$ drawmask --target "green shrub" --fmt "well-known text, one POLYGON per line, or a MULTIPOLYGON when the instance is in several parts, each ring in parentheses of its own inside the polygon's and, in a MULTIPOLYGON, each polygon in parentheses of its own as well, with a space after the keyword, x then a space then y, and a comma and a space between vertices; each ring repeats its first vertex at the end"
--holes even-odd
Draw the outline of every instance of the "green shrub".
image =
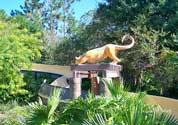
POLYGON ((39 33, 33 34, 29 33, 27 29, 20 29, 18 24, 14 22, 8 21, 1 21, 0 19, 0 73, 1 71, 0 78, 0 101, 6 101, 10 100, 19 99, 21 95, 25 95, 29 92, 23 88, 27 85, 26 84, 23 80, 23 76, 20 71, 21 69, 30 67, 32 62, 35 58, 36 57, 40 57, 40 50, 42 49, 41 45, 42 41, 38 39, 41 34, 39 33))
POLYGON ((151 105, 147 104, 144 100, 145 93, 131 94, 123 90, 123 87, 118 84, 113 84, 111 81, 110 83, 106 83, 111 93, 112 97, 99 97, 97 98, 91 95, 86 99, 79 98, 75 100, 69 102, 69 103, 61 113, 60 111, 58 115, 58 119, 55 123, 57 124, 64 123, 72 125, 84 124, 85 125, 144 125, 170 125, 176 125, 178 124, 178 120, 173 116, 166 113, 161 110, 159 106, 151 105))
POLYGON ((16 101, 12 101, 10 102, 9 102, 5 104, 1 104, 0 107, 1 107, 0 110, 1 117, 0 118, 0 125, 23 125, 21 124, 25 122, 25 119, 28 115, 29 110, 30 112, 30 108, 27 106, 19 106, 17 102, 16 101))
MULTIPOLYGON (((64 124, 69 125, 82 125, 80 124, 87 125, 144 125, 178 125, 178 120, 172 115, 168 114, 162 110, 159 106, 151 105, 147 104, 144 100, 145 93, 131 94, 123 90, 123 87, 118 84, 113 84, 111 82, 107 84, 112 95, 114 93, 111 97, 96 97, 91 94, 89 94, 87 99, 79 98, 78 99, 69 101, 64 107, 60 107, 57 111, 57 107, 60 102, 59 99, 60 92, 54 91, 53 95, 49 98, 47 106, 39 103, 32 103, 26 108, 25 112, 17 113, 13 113, 9 111, 14 111, 18 112, 22 110, 21 107, 18 111, 14 110, 9 110, 8 115, 9 113, 9 119, 3 120, 5 122, 9 124, 13 121, 15 124, 18 120, 22 123, 26 125, 60 125, 64 124), (19 120, 19 117, 23 119, 19 120)), ((16 123, 19 125, 19 122, 16 123)), ((18 105, 17 108, 18 110, 18 105)))

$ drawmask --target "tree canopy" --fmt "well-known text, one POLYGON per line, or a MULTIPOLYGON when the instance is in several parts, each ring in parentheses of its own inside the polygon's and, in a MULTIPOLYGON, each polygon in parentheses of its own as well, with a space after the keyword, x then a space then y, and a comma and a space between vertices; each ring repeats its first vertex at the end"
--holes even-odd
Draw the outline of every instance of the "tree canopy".
POLYGON ((105 0, 105 3, 100 3, 98 8, 93 12, 91 22, 83 25, 83 24, 79 25, 83 32, 78 32, 75 36, 69 39, 67 43, 60 44, 58 48, 56 49, 54 62, 60 64, 69 64, 74 63, 74 56, 79 55, 88 50, 94 48, 99 47, 105 44, 110 43, 121 44, 121 37, 125 34, 129 34, 133 35, 136 40, 136 44, 131 50, 120 52, 118 56, 124 59, 123 63, 124 67, 123 76, 127 84, 128 83, 132 83, 128 85, 136 85, 141 89, 155 92, 161 94, 170 94, 168 89, 176 88, 178 79, 176 75, 177 73, 176 69, 178 68, 177 61, 178 56, 176 53, 178 46, 177 42, 178 26, 178 14, 177 16, 178 2, 175 0, 144 0, 140 1, 136 0, 105 0))

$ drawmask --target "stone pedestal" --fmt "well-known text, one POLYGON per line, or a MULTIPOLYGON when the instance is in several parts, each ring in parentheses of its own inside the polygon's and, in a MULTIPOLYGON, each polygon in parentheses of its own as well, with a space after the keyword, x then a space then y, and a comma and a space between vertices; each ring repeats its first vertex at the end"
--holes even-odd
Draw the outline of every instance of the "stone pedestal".
POLYGON ((91 87, 91 92, 95 94, 95 95, 99 95, 101 93, 99 92, 100 90, 99 77, 92 77, 91 80, 91 84, 92 82, 91 87))
POLYGON ((71 78, 69 79, 70 91, 70 98, 72 99, 79 98, 77 97, 81 96, 81 78, 71 78))
POLYGON ((74 99, 80 96, 81 96, 81 86, 82 78, 90 78, 92 83, 91 88, 92 93, 93 93, 96 95, 102 94, 106 96, 108 96, 110 95, 109 91, 107 87, 103 82, 99 80, 99 77, 108 81, 108 80, 111 81, 113 77, 114 78, 122 76, 120 74, 122 67, 121 65, 107 64, 81 64, 79 65, 71 65, 71 70, 73 74, 73 77, 69 80, 71 91, 71 98, 74 99))
POLYGON ((105 96, 110 96, 111 95, 109 90, 107 86, 103 81, 103 80, 108 82, 108 83, 112 82, 112 78, 102 78, 102 81, 101 79, 99 83, 100 85, 100 94, 104 95, 105 96))

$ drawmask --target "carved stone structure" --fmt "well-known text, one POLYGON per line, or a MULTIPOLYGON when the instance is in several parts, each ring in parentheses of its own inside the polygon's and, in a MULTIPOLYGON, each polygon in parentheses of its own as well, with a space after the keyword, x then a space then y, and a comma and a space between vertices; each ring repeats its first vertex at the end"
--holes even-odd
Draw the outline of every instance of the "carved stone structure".
POLYGON ((81 96, 81 84, 82 78, 90 78, 91 80, 92 85, 91 86, 91 91, 96 95, 102 94, 106 95, 110 94, 109 93, 107 88, 102 81, 99 79, 102 78, 106 80, 112 80, 112 78, 122 77, 120 73, 122 69, 122 67, 121 65, 109 64, 81 64, 79 65, 71 65, 71 70, 73 74, 72 78, 69 79, 70 89, 71 94, 71 98, 74 99, 80 96, 81 96))

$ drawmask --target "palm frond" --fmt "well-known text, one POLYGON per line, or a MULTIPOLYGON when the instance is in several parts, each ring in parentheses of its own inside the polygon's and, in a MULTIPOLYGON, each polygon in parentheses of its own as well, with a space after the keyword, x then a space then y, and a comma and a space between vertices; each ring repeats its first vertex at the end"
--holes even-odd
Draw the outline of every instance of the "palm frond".
POLYGON ((57 107, 59 103, 59 100, 60 92, 62 92, 56 89, 54 89, 54 90, 51 97, 48 100, 48 104, 46 105, 41 104, 37 102, 31 103, 29 105, 32 110, 31 111, 29 114, 30 114, 28 118, 27 119, 27 125, 47 125, 53 122, 54 118, 54 114, 57 107))
POLYGON ((34 102, 36 103, 30 103, 29 105, 31 108, 31 110, 27 119, 26 120, 27 125, 33 125, 37 124, 38 125, 42 125, 46 123, 47 123, 49 110, 47 107, 47 106, 39 104, 40 103, 34 102))
POLYGON ((116 97, 119 95, 123 95, 128 93, 125 91, 124 92, 124 88, 123 84, 116 82, 118 83, 115 83, 109 80, 110 81, 103 79, 102 80, 102 81, 108 88, 111 94, 111 96, 116 97))
POLYGON ((56 109, 59 104, 59 99, 61 92, 62 91, 58 89, 54 89, 53 92, 52 96, 50 96, 50 98, 48 100, 48 106, 50 109, 48 116, 48 119, 50 119, 50 118, 54 113, 56 109))
POLYGON ((107 115, 96 114, 94 117, 89 120, 84 120, 84 121, 82 125, 113 125, 113 121, 112 120, 108 120, 106 116, 107 115))
POLYGON ((163 114, 162 112, 158 118, 158 120, 159 124, 164 125, 178 125, 178 117, 177 119, 174 115, 166 113, 167 112, 163 112, 163 114))

